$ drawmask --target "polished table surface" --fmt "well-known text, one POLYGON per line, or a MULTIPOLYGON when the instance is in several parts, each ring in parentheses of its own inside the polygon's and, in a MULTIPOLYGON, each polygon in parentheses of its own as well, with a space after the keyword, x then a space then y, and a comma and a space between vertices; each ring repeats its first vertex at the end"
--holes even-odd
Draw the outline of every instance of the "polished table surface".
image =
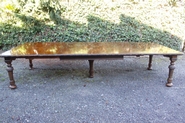
POLYGON ((38 58, 50 58, 71 59, 84 59, 89 60, 89 67, 90 65, 89 73, 89 77, 93 78, 93 63, 95 59, 114 59, 123 58, 123 56, 132 56, 149 55, 148 71, 149 70, 151 70, 152 64, 152 59, 153 55, 163 55, 167 57, 169 57, 170 61, 169 69, 169 73, 167 81, 166 86, 170 87, 174 84, 172 84, 173 76, 173 72, 175 68, 174 63, 177 59, 178 54, 179 55, 183 55, 183 53, 164 46, 157 44, 152 43, 136 42, 82 42, 38 42, 34 43, 26 43, 12 48, 12 49, 1 54, 0 57, 4 57, 4 59, 7 64, 7 71, 9 76, 10 82, 9 88, 14 89, 17 87, 13 76, 13 70, 12 61, 16 59, 17 58, 24 58, 29 59, 29 65, 32 70, 33 68, 32 60, 38 58))
POLYGON ((34 43, 27 43, 14 47, 10 50, 5 52, 0 55, 1 57, 16 56, 51 56, 72 55, 114 55, 155 55, 182 55, 183 53, 164 46, 158 44, 142 42, 36 42, 34 43))

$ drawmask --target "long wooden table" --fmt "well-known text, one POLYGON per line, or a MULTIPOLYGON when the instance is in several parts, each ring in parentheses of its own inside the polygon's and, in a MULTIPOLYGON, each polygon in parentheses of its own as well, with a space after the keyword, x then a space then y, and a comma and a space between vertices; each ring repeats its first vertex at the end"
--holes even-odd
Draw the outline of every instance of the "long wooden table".
POLYGON ((148 70, 151 70, 152 65, 152 61, 153 55, 162 55, 169 58, 170 59, 169 72, 168 78, 167 81, 166 86, 170 87, 173 85, 172 82, 173 73, 175 68, 174 63, 177 59, 178 54, 179 55, 183 55, 183 53, 169 48, 161 45, 152 43, 124 42, 37 42, 33 43, 26 43, 12 48, 12 49, 1 54, 0 57, 3 57, 5 62, 7 65, 7 69, 10 81, 10 85, 8 86, 12 89, 15 89, 17 87, 13 76, 13 70, 12 61, 17 59, 18 58, 24 58, 29 59, 29 65, 32 70, 33 66, 32 61, 33 59, 46 58, 58 58, 62 60, 68 59, 73 60, 81 59, 88 60, 90 68, 89 69, 89 77, 93 77, 93 64, 94 60, 105 59, 123 59, 124 56, 139 56, 148 55, 149 57, 148 70))

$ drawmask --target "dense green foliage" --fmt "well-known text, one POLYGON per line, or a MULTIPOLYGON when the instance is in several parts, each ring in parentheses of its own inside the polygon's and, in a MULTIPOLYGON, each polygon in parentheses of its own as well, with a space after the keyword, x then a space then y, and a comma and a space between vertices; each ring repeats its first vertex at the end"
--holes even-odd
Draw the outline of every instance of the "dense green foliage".
POLYGON ((156 0, 150 0, 142 2, 138 2, 135 0, 125 0, 123 3, 118 0, 114 2, 106 2, 99 0, 96 3, 96 0, 81 0, 77 2, 65 2, 54 0, 13 0, 13 2, 6 0, 1 0, 0 11, 0 47, 5 49, 16 45, 25 42, 34 42, 39 41, 43 42, 54 41, 70 42, 77 41, 88 41, 86 42, 92 41, 96 42, 105 41, 119 41, 142 42, 156 42, 175 49, 179 49, 184 37, 185 31, 184 32, 185 26, 184 25, 185 19, 184 12, 183 1, 179 2, 173 0, 160 2, 156 0))

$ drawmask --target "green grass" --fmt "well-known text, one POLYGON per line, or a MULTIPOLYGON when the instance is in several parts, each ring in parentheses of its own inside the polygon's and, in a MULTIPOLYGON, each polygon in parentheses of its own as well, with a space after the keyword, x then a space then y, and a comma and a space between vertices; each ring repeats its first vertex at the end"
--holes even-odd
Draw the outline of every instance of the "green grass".
POLYGON ((99 0, 97 3, 95 0, 91 0, 91 2, 68 2, 70 3, 63 2, 59 2, 59 4, 55 4, 56 1, 52 0, 50 2, 40 3, 36 3, 28 2, 24 4, 15 4, 16 2, 12 3, 5 0, 1 1, 0 8, 0 47, 3 49, 7 49, 18 44, 26 42, 34 42, 38 41, 45 42, 52 41, 63 42, 84 41, 88 42, 117 41, 144 42, 155 42, 178 50, 182 43, 184 38, 185 30, 185 18, 184 1, 178 2, 173 3, 173 1, 165 0, 161 2, 161 0, 150 0, 142 2, 138 2, 135 0, 124 0, 124 2, 117 0, 114 2, 106 2, 99 0))

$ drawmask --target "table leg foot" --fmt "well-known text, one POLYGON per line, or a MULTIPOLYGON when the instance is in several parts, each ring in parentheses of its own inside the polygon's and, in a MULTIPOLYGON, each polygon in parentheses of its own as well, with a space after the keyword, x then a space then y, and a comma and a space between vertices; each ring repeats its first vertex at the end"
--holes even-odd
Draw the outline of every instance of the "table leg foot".
POLYGON ((168 87, 172 87, 173 85, 173 83, 166 83, 167 88, 168 87))
POLYGON ((173 86, 172 79, 173 81, 173 74, 175 67, 174 63, 177 59, 177 56, 170 56, 170 61, 171 61, 169 66, 168 69, 169 67, 169 72, 167 81, 166 86, 169 87, 173 86))
POLYGON ((91 78, 95 77, 93 75, 94 69, 93 71, 93 66, 94 60, 89 60, 89 77, 91 78))
POLYGON ((152 70, 152 61, 153 55, 149 55, 149 61, 147 70, 152 70))
POLYGON ((7 69, 6 69, 8 73, 10 81, 10 85, 8 86, 12 89, 15 89, 17 87, 14 80, 13 74, 13 70, 14 70, 11 63, 12 61, 12 59, 6 59, 5 57, 5 61, 7 64, 7 69))
POLYGON ((93 78, 94 76, 93 75, 89 75, 89 78, 93 78))
POLYGON ((14 89, 16 89, 18 87, 14 84, 11 85, 10 83, 9 88, 14 89))

